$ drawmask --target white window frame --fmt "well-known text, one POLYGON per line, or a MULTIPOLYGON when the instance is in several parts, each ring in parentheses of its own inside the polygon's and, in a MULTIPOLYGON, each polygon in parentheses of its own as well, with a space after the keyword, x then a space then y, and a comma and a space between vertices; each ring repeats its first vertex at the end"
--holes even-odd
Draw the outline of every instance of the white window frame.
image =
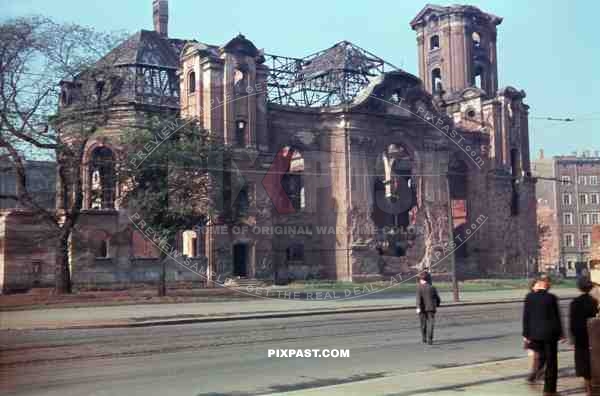
POLYGON ((566 225, 573 225, 573 214, 570 212, 565 212, 567 213, 563 213, 563 224, 566 225))
POLYGON ((570 233, 566 233, 565 235, 564 233, 563 242, 565 247, 575 247, 574 238, 574 234, 570 233))
POLYGON ((579 185, 586 185, 587 183, 587 177, 585 175, 581 175, 579 176, 577 181, 579 185))
POLYGON ((562 205, 566 205, 568 206, 572 205, 572 194, 570 193, 563 193, 562 197, 563 197, 562 203, 564 204, 562 205))
POLYGON ((598 185, 598 177, 597 175, 596 175, 589 176, 590 180, 589 179, 590 183, 588 184, 593 185, 598 185))
POLYGON ((590 218, 590 222, 593 226, 594 225, 600 224, 600 213, 596 212, 592 213, 591 212, 590 218))
POLYGON ((581 239, 581 245, 583 248, 587 248, 591 247, 591 234, 589 233, 583 233, 581 239))
POLYGON ((571 183, 571 177, 569 176, 561 176, 561 181, 562 185, 567 185, 571 183))
POLYGON ((600 204, 600 194, 596 193, 591 193, 590 196, 590 202, 592 205, 596 205, 600 204))
POLYGON ((591 223, 590 218, 590 214, 588 213, 581 213, 581 224, 584 225, 590 225, 591 223))
POLYGON ((588 205, 589 203, 589 197, 587 193, 580 193, 579 196, 579 201, 581 205, 588 205))

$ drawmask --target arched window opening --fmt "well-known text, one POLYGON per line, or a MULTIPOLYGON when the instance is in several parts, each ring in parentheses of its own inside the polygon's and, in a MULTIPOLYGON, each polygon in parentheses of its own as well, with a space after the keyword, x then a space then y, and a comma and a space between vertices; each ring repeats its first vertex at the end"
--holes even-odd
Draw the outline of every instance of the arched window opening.
POLYGON ((116 184, 115 169, 115 158, 112 151, 106 147, 98 147, 92 152, 91 161, 89 168, 89 183, 88 187, 89 191, 89 208, 94 209, 114 209, 115 205, 115 188, 116 184))
POLYGON ((92 230, 88 235, 88 245, 91 252, 96 259, 105 259, 110 257, 109 252, 109 243, 110 237, 105 231, 101 230, 92 230))
POLYGON ((199 256, 199 243, 198 232, 191 230, 187 230, 182 233, 182 255, 192 258, 199 256))
POLYGON ((432 89, 433 93, 441 93, 443 89, 442 80, 441 70, 438 68, 434 68, 431 73, 432 89))
POLYGON ((244 66, 234 70, 234 89, 236 94, 241 95, 248 95, 247 88, 248 83, 247 74, 245 70, 246 69, 245 64, 240 66, 244 66))
POLYGON ((511 175, 514 181, 515 180, 517 179, 519 175, 519 170, 520 166, 519 161, 519 153, 517 149, 514 148, 510 150, 511 171, 511 175))
POLYGON ((108 251, 109 245, 109 241, 105 240, 104 240, 100 242, 100 245, 99 250, 96 257, 99 258, 108 258, 109 256, 109 249, 108 251))
POLYGON ((193 71, 189 73, 188 78, 188 93, 190 94, 195 93, 196 87, 196 75, 194 71, 193 71))
POLYGON ((473 45, 475 48, 479 48, 481 45, 481 35, 477 32, 473 32, 472 35, 472 39, 473 45))
POLYGON ((474 86, 480 89, 482 89, 482 82, 483 68, 480 66, 476 66, 474 70, 473 77, 473 82, 474 86))
POLYGON ((440 43, 438 34, 433 36, 431 36, 430 41, 430 50, 435 50, 440 48, 440 43))
POLYGON ((236 144, 240 147, 245 147, 246 145, 246 122, 243 120, 238 120, 236 123, 236 144))
POLYGON ((103 96, 105 85, 105 81, 100 81, 96 82, 96 98, 98 105, 101 101, 103 96))
POLYGON ((405 229, 412 223, 411 212, 416 205, 416 189, 412 177, 412 160, 407 151, 400 145, 391 144, 378 158, 376 169, 377 176, 374 185, 374 196, 372 212, 372 218, 379 231, 379 237, 384 244, 383 250, 397 256, 404 256, 408 248, 408 242, 406 238, 402 239, 405 233, 395 231, 405 229))
POLYGON ((63 88, 61 92, 61 104, 64 106, 68 106, 71 104, 71 100, 69 91, 67 89, 63 88))
POLYGON ((301 210, 305 208, 306 202, 303 172, 304 174, 304 159, 301 152, 290 148, 290 152, 288 155, 290 159, 289 168, 283 178, 282 183, 284 189, 292 205, 295 210, 301 210))
POLYGON ((248 215, 249 207, 249 199, 247 189, 245 186, 244 188, 239 191, 237 198, 236 209, 237 207, 237 213, 238 217, 245 217, 248 215))

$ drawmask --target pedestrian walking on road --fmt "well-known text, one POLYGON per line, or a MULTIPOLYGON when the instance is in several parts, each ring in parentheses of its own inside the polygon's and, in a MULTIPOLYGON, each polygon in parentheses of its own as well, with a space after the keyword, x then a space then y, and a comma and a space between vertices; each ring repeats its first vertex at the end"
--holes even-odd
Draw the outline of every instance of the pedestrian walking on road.
POLYGON ((544 388, 543 392, 544 396, 550 396, 557 395, 558 363, 558 344, 559 340, 564 340, 563 331, 558 300, 555 295, 547 292, 551 285, 549 277, 543 275, 537 281, 532 292, 528 293, 525 299, 523 314, 523 337, 525 343, 535 345, 539 351, 540 361, 545 363, 544 388))
MULTIPOLYGON (((528 352, 531 357, 531 361, 530 372, 527 379, 528 382, 533 384, 538 380, 542 379, 544 374, 545 362, 541 358, 540 350, 540 346, 532 342, 525 342, 524 347, 528 352)), ((529 292, 534 292, 537 283, 537 279, 532 279, 529 284, 529 292)))
POLYGON ((419 282, 417 286, 416 297, 416 311, 420 318, 420 325, 422 338, 422 342, 431 345, 433 344, 435 316, 435 313, 441 302, 439 295, 436 289, 432 284, 431 277, 428 272, 422 272, 419 276, 419 282))
POLYGON ((589 318, 594 318, 598 313, 598 302, 589 294, 594 286, 592 282, 586 277, 579 277, 577 285, 582 294, 571 302, 569 313, 569 325, 571 340, 575 348, 575 360, 576 376, 584 378, 586 393, 589 396, 591 395, 591 365, 590 348, 587 327, 587 322, 589 318))

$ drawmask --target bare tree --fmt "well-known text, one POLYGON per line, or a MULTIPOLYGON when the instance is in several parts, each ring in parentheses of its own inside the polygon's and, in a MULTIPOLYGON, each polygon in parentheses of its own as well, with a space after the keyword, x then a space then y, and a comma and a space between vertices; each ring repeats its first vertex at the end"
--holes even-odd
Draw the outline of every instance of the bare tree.
POLYGON ((125 134, 122 143, 129 148, 142 148, 157 141, 161 142, 153 152, 142 161, 137 156, 137 150, 126 150, 126 157, 120 164, 120 183, 125 186, 122 199, 129 210, 138 214, 144 219, 144 223, 161 235, 159 244, 160 248, 161 274, 158 284, 158 296, 166 296, 166 265, 170 258, 163 249, 163 243, 173 245, 179 232, 204 227, 210 219, 221 224, 233 224, 242 215, 235 210, 234 202, 241 183, 233 165, 231 148, 225 145, 192 120, 180 120, 175 116, 163 114, 148 119, 143 130, 125 134), (181 125, 171 130, 179 121, 181 125), (163 137, 168 130, 168 138, 163 137))
POLYGON ((57 293, 71 293, 71 281, 69 257, 69 241, 81 213, 83 200, 82 167, 86 145, 91 136, 106 123, 110 98, 105 98, 91 87, 98 87, 98 81, 113 73, 111 63, 115 58, 98 62, 115 44, 121 35, 99 33, 91 29, 71 24, 59 24, 42 17, 30 17, 6 21, 0 25, 0 157, 4 168, 11 168, 16 176, 16 194, 0 194, 0 198, 14 199, 21 208, 28 210, 42 222, 49 226, 56 249, 55 284, 57 293), (57 208, 50 208, 42 206, 29 189, 26 168, 27 160, 40 157, 57 161, 57 208), (60 101, 66 102, 70 101, 62 87, 61 81, 75 81, 84 87, 79 90, 78 104, 68 111, 57 112, 60 101))

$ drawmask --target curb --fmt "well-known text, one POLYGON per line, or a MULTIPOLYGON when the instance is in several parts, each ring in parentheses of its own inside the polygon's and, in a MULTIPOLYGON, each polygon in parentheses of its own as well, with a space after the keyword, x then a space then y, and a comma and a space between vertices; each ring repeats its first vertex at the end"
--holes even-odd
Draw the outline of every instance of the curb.
MULTIPOLYGON (((430 378, 434 375, 442 373, 466 371, 472 372, 473 369, 523 361, 525 367, 529 357, 508 357, 482 362, 461 365, 436 369, 427 369, 411 372, 390 375, 376 378, 345 382, 329 385, 273 393, 269 393, 268 396, 293 396, 307 394, 313 395, 320 394, 329 395, 340 388, 355 387, 359 388, 366 385, 371 385, 386 382, 398 381, 403 378, 426 376, 430 378)), ((457 389, 470 395, 471 387, 482 385, 477 383, 473 384, 469 383, 464 384, 464 380, 451 385, 443 385, 437 388, 435 387, 426 393, 421 390, 412 389, 406 392, 397 392, 389 391, 384 394, 402 395, 431 394, 447 391, 451 387, 453 393, 458 392, 457 389)), ((528 375, 520 369, 519 371, 507 376, 494 377, 485 379, 483 385, 495 382, 504 381, 512 381, 520 379, 525 379, 528 375)), ((560 361, 558 370, 561 386, 565 380, 563 375, 574 370, 574 366, 571 364, 561 366, 560 361)), ((558 354, 574 354, 571 350, 562 350, 558 354)), ((357 390, 353 390, 349 392, 345 389, 348 394, 359 394, 357 390)), ((377 394, 383 394, 379 387, 377 394)), ((513 395, 519 395, 521 393, 510 393, 513 395)), ((334 394, 343 393, 339 391, 334 394)), ((475 381, 480 382, 481 378, 475 381)), ((392 389, 392 384, 388 386, 392 389)), ((494 395, 499 395, 499 393, 494 393, 494 395)), ((532 393, 528 392, 526 394, 530 395, 532 393)))
MULTIPOLYGON (((321 310, 261 313, 223 316, 203 317, 176 319, 168 319, 145 321, 120 321, 91 324, 72 325, 60 326, 49 326, 26 328, 4 328, 0 330, 4 331, 11 330, 73 330, 123 328, 135 328, 203 323, 227 322, 231 321, 246 320, 272 319, 311 316, 345 314, 411 310, 415 310, 414 306, 403 305, 401 306, 378 306, 359 308, 348 308, 321 310)), ((523 302, 523 298, 513 298, 511 299, 500 300, 478 301, 449 303, 440 307, 442 310, 447 307, 479 306, 520 303, 523 302)), ((568 297, 558 297, 560 301, 573 299, 575 296, 568 297)))

